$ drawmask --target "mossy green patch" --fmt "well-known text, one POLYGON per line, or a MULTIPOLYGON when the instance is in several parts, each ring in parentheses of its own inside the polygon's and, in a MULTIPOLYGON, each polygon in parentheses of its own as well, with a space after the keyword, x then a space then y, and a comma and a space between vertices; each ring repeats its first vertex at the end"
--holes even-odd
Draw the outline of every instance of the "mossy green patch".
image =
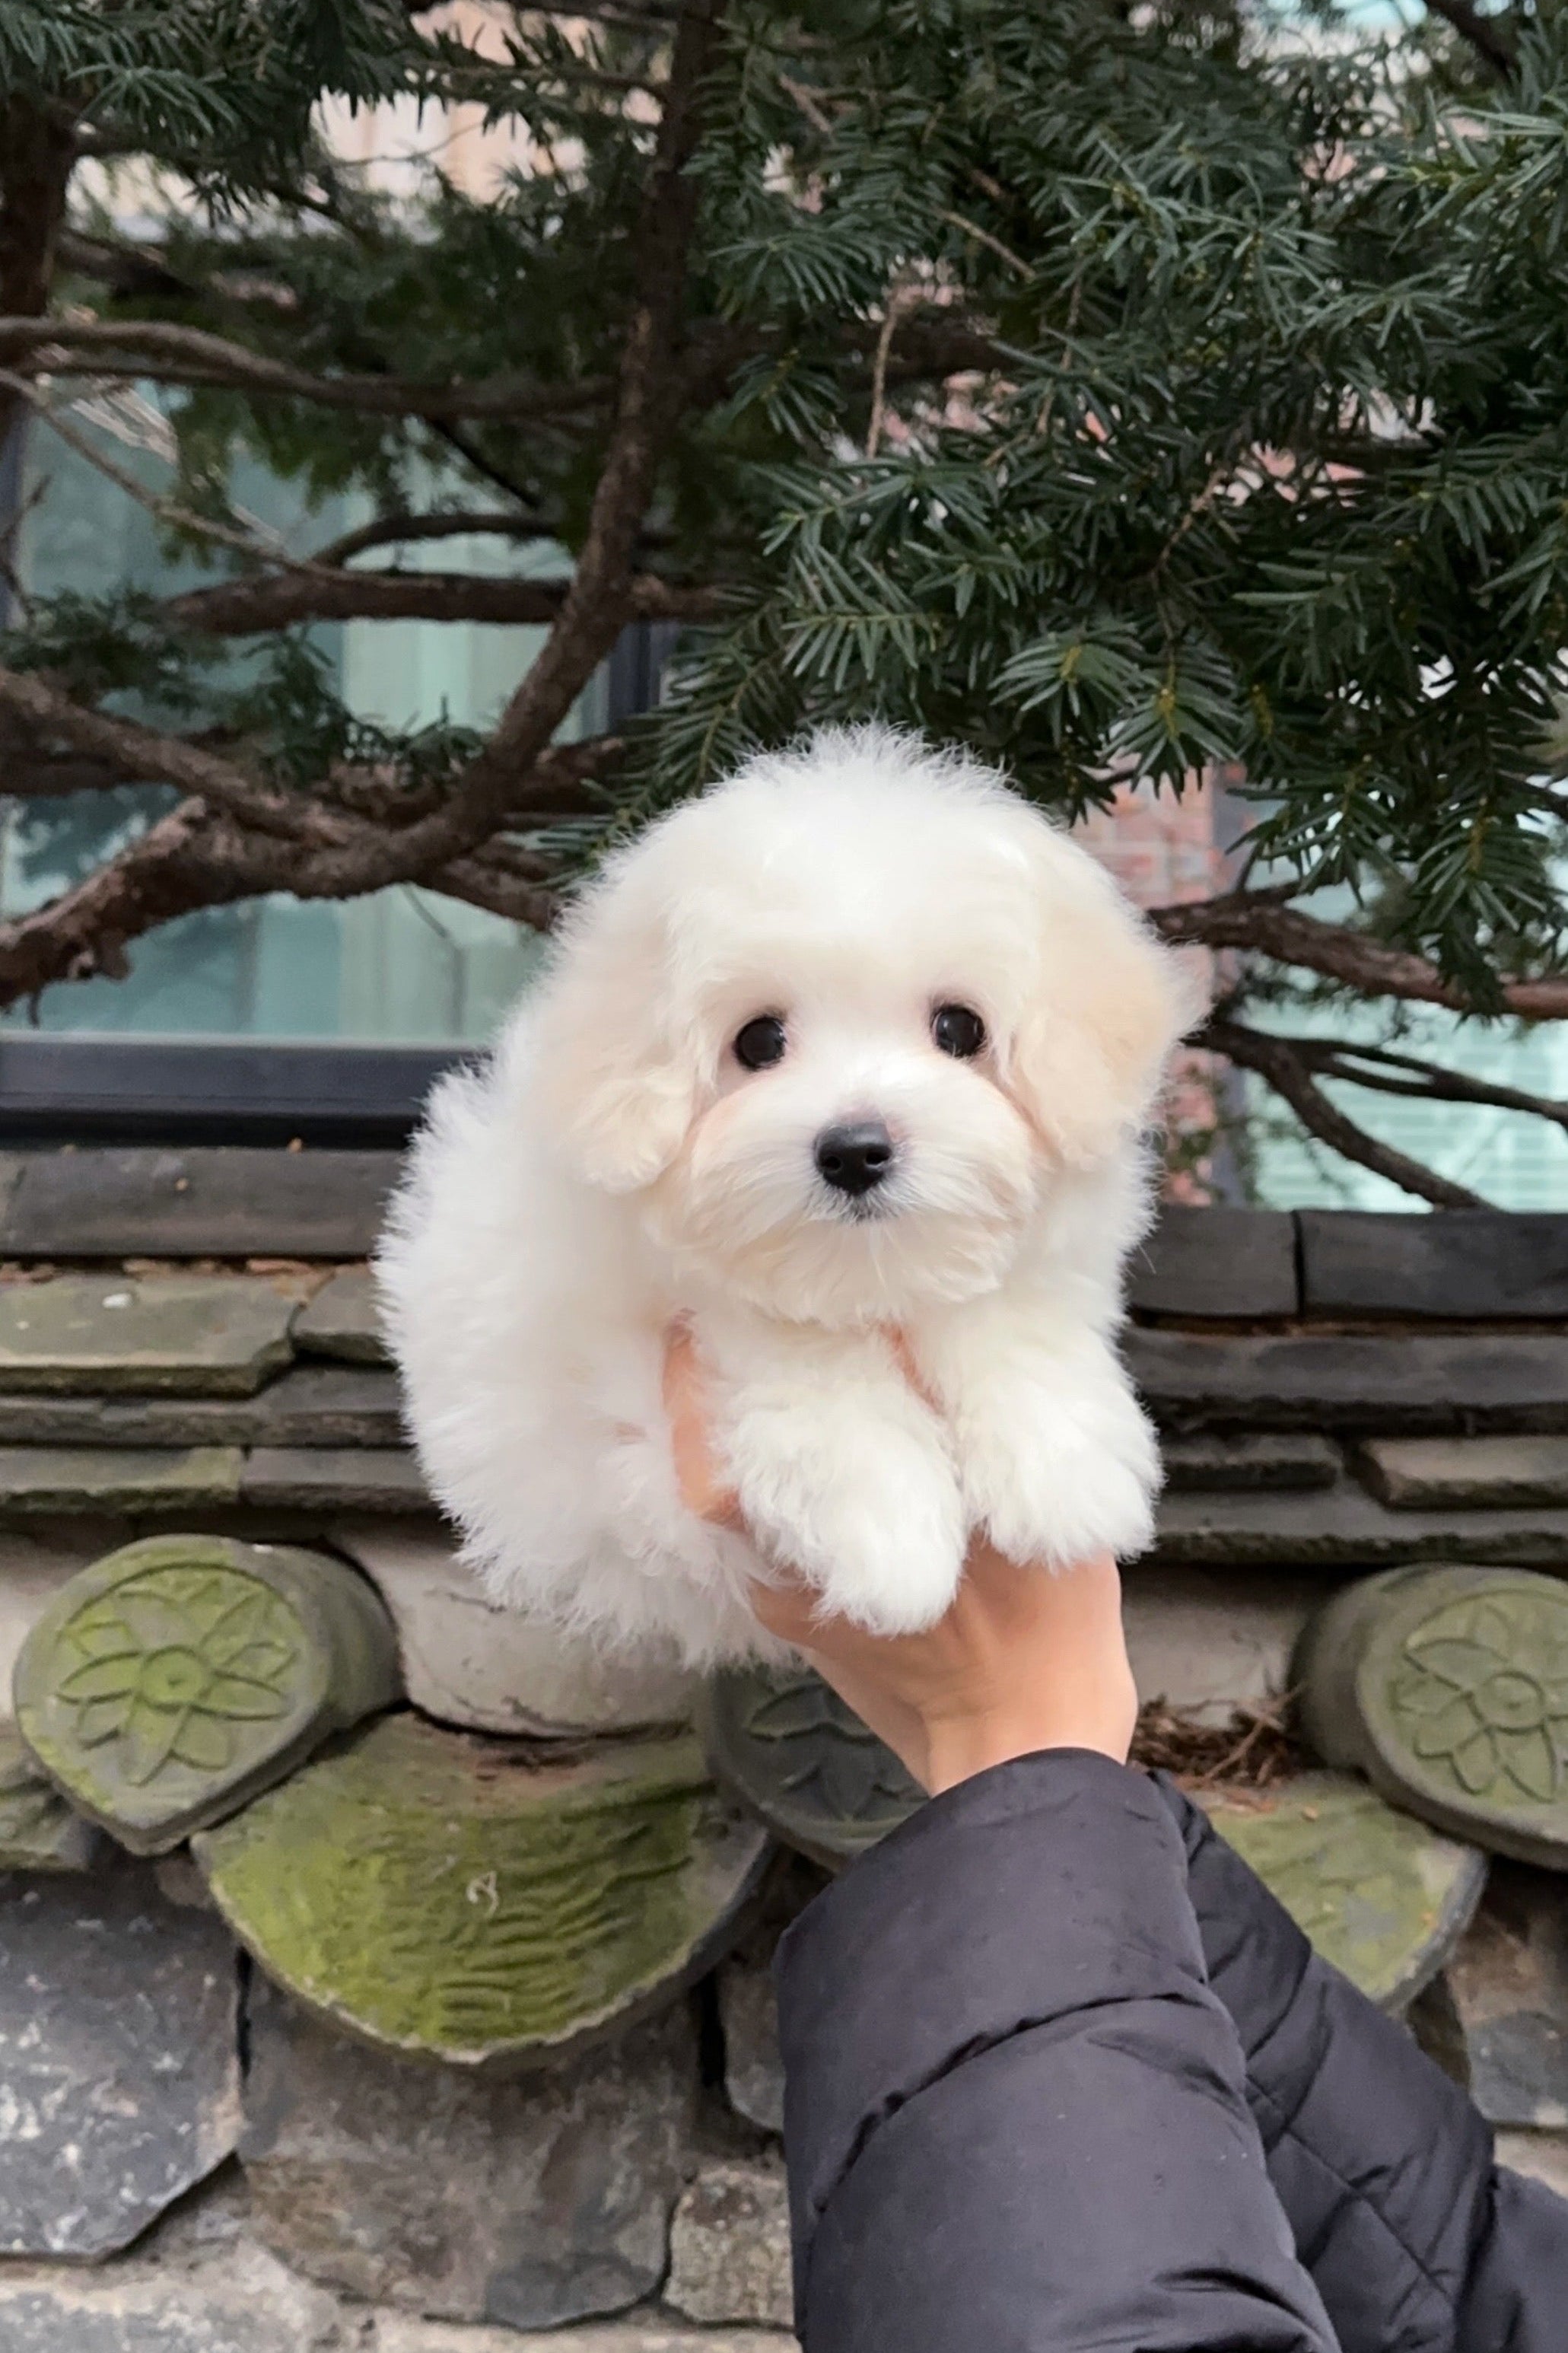
POLYGON ((29 1631, 16 1662, 15 1690, 18 1727, 35 1760, 75 1805, 140 1852, 163 1852, 282 1777, 324 1739, 397 1696, 395 1634, 374 1588, 342 1562, 321 1554, 206 1536, 165 1536, 130 1545, 68 1580, 29 1631))
POLYGON ((544 2058, 594 2038, 651 2006, 709 1964, 738 1928, 766 1855, 766 1833, 721 1801, 690 1736, 611 1743, 560 1762, 540 1745, 485 1740, 405 1714, 386 1718, 195 1844, 220 1909, 267 1972, 320 2011, 381 2045, 470 2064, 544 2058))
POLYGON ((1474 1911, 1485 1881, 1486 1859, 1477 1850, 1438 1834, 1410 1816, 1398 1812, 1359 1780, 1337 1773, 1305 1774, 1272 1792, 1214 1796, 1203 1801, 1216 1829, 1268 1885, 1324 1957, 1384 2008, 1402 2009, 1441 1967, 1474 1911))
POLYGON ((0 1724, 0 1870, 72 1871, 86 1869, 98 1839, 97 1831, 72 1810, 39 1772, 13 1727, 0 1724))

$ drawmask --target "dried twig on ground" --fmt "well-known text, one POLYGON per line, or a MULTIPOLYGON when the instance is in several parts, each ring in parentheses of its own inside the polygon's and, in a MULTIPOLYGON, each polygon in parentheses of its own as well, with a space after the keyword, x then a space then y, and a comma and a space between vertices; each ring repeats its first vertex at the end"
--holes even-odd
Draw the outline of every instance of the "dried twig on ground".
POLYGON ((1224 1724, 1203 1723, 1157 1699, 1141 1706, 1131 1750, 1132 1761, 1152 1769, 1165 1769, 1187 1790, 1233 1789, 1263 1790, 1312 1767, 1316 1761, 1289 1729, 1288 1695, 1260 1706, 1238 1705, 1224 1724))

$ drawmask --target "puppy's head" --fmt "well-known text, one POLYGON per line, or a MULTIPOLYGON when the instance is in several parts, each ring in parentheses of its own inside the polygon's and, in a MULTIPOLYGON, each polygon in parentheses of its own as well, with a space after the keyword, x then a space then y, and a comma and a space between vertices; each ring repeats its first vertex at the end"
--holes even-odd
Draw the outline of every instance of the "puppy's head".
POLYGON ((804 753, 757 759, 731 783, 669 817, 621 860, 575 913, 531 1021, 537 1082, 559 1143, 591 1184, 639 1196, 651 1230, 692 1269, 774 1314, 836 1324, 879 1320, 985 1291, 1001 1281, 1053 1180, 1121 1155, 1151 1114, 1168 1051, 1196 1009, 1182 973, 1091 859, 981 768, 879 730, 822 735, 804 753))

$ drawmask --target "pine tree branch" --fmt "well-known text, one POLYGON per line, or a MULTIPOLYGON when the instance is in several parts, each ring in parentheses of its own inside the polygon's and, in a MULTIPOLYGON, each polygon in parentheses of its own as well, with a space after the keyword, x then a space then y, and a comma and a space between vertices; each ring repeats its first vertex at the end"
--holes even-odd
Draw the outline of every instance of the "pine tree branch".
POLYGON ((1222 1054, 1237 1065, 1258 1074, 1286 1102, 1308 1132, 1346 1158, 1383 1176, 1405 1191, 1442 1208, 1482 1208, 1489 1206, 1481 1197, 1445 1178, 1361 1129, 1321 1091, 1298 1040, 1252 1029, 1224 1018, 1213 1018, 1190 1040, 1196 1047, 1222 1054))
POLYGON ((634 248, 632 310, 622 353, 616 406, 575 567, 547 640, 482 748, 441 809, 384 842, 379 858, 320 856, 310 862, 308 894, 334 896, 424 874, 469 856, 499 828, 521 775, 531 770, 617 636, 631 568, 659 463, 682 414, 686 395, 679 338, 700 189, 688 169, 701 133, 700 92, 713 56, 724 0, 686 0, 672 48, 667 95, 634 248))
MULTIPOLYGON (((1173 944, 1254 951, 1343 983, 1369 997, 1388 997, 1438 1005, 1463 1014, 1478 1009, 1463 991, 1427 959, 1345 926, 1331 924, 1288 905, 1276 894, 1242 892, 1152 910, 1149 918, 1164 939, 1173 944)), ((1501 1009, 1531 1019, 1568 1019, 1568 976, 1505 977, 1499 983, 1501 1009)))
MULTIPOLYGON (((221 637, 271 631, 303 622, 358 618, 551 626, 562 612, 570 583, 467 574, 411 571, 327 571, 315 566, 267 577, 238 580, 184 593, 162 607, 167 619, 179 628, 221 637)), ((720 590, 669 584, 654 575, 635 575, 626 582, 617 605, 618 627, 638 618, 701 623, 718 618, 724 607, 720 590)))

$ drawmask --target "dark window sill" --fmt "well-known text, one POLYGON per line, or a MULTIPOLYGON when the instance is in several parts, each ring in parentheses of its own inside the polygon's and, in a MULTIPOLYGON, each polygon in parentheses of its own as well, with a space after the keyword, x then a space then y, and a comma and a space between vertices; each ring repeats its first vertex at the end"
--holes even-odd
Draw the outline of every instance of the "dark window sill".
POLYGON ((397 1146, 405 1141, 437 1076, 466 1056, 458 1049, 8 1034, 0 1038, 0 1144, 80 1141, 258 1144, 302 1143, 342 1147, 397 1146))

